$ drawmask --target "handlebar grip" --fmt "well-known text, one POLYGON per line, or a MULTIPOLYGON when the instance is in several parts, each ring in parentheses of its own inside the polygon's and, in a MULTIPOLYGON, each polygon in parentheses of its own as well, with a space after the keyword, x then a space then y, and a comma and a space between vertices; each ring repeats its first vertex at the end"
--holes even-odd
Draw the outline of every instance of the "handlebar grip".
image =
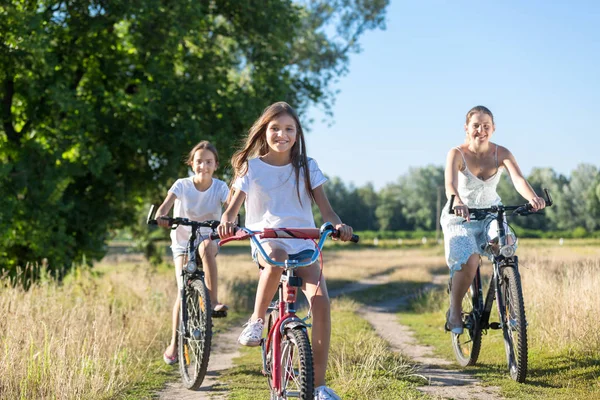
POLYGON ((155 206, 153 203, 150 208, 149 212, 147 216, 147 224, 152 225, 156 225, 156 220, 153 219, 155 206))
POLYGON ((209 239, 212 240, 216 240, 220 239, 220 237, 218 233, 216 232, 211 232, 209 235, 209 239))
POLYGON ((455 199, 455 195, 453 194, 452 193, 450 200, 448 212, 450 214, 454 214, 453 204, 455 199))
POLYGON ((548 206, 548 207, 553 205, 553 201, 551 195, 550 197, 549 190, 546 188, 544 188, 543 191, 546 197, 546 206, 548 206))
MULTIPOLYGON (((354 243, 358 243, 359 242, 360 238, 358 235, 354 234, 352 234, 350 241, 354 243)), ((340 234, 338 230, 334 230, 331 236, 336 239, 339 239, 340 235, 340 234)))

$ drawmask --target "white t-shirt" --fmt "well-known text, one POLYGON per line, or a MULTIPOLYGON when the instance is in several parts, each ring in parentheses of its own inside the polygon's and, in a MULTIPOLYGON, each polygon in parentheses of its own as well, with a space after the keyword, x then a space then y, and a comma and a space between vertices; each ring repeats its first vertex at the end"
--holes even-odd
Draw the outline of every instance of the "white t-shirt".
MULTIPOLYGON (((227 199, 229 190, 227 184, 219 179, 213 178, 211 186, 203 192, 196 189, 192 177, 177 180, 168 191, 176 196, 173 217, 183 217, 195 221, 220 220, 222 212, 222 205, 227 199)), ((186 246, 188 242, 191 231, 191 227, 187 226, 180 226, 171 232, 172 245, 186 246)), ((211 232, 211 228, 201 228, 201 234, 206 235, 211 232)))
MULTIPOLYGON (((299 187, 301 202, 298 197, 294 167, 290 164, 283 166, 275 166, 267 164, 259 158, 249 159, 247 173, 235 181, 233 187, 245 193, 246 227, 255 231, 260 231, 266 228, 315 228, 311 199, 306 189, 303 169, 300 170, 299 187)), ((312 241, 296 239, 262 239, 261 242, 268 240, 275 240, 284 247, 289 254, 294 254, 307 249, 315 249, 312 241)), ((312 190, 326 182, 327 178, 323 174, 314 160, 309 158, 308 163, 312 190)))

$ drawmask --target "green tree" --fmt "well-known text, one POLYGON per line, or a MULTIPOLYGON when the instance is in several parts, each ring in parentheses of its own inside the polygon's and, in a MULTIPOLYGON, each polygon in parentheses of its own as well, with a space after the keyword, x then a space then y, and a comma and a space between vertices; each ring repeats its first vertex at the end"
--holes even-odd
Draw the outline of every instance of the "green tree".
POLYGON ((0 216, 0 265, 14 272, 15 267, 47 258, 52 269, 68 268, 75 262, 102 257, 110 229, 131 225, 138 209, 149 200, 164 197, 166 184, 187 171, 181 162, 182 155, 201 139, 212 140, 221 151, 221 158, 226 161, 238 139, 268 103, 285 99, 301 112, 311 104, 318 104, 328 111, 335 96, 333 81, 347 71, 349 54, 358 51, 358 37, 367 30, 384 27, 386 1, 307 1, 299 3, 280 0, 234 2, 217 0, 209 2, 171 2, 164 0, 75 0, 67 2, 55 0, 22 1, 11 0, 0 7, 0 196, 5 200, 0 216))
POLYGON ((380 230, 403 230, 408 229, 407 221, 403 211, 404 204, 400 187, 396 184, 388 184, 379 192, 379 201, 375 213, 379 226, 380 230))
POLYGON ((356 210, 360 217, 360 222, 357 226, 357 229, 364 230, 379 230, 379 224, 376 215, 376 211, 379 201, 379 197, 372 183, 367 183, 366 185, 356 190, 360 203, 363 208, 362 210, 356 210))
POLYGON ((399 178, 398 184, 401 198, 400 200, 403 204, 402 213, 408 222, 411 229, 418 229, 433 230, 436 226, 436 214, 437 188, 444 185, 444 169, 440 166, 429 165, 425 167, 411 168, 407 174, 399 178))

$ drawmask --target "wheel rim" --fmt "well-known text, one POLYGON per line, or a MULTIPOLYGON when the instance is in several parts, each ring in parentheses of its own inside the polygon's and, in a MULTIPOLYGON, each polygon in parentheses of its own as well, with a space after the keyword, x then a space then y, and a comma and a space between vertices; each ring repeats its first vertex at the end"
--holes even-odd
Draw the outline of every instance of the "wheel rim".
POLYGON ((194 380, 198 374, 200 368, 199 355, 203 354, 203 349, 205 341, 205 335, 206 329, 203 316, 206 311, 205 304, 203 300, 195 291, 191 291, 186 298, 187 309, 188 313, 187 328, 188 336, 184 341, 185 369, 189 380, 194 380))
POLYGON ((463 334, 459 335, 452 333, 452 338, 455 347, 459 352, 462 358, 469 359, 472 353, 473 347, 473 336, 476 322, 473 313, 473 287, 471 286, 465 295, 462 302, 462 319, 464 327, 463 334))
POLYGON ((301 365, 297 344, 293 338, 288 337, 284 337, 281 346, 282 351, 281 354, 281 385, 282 393, 300 393, 301 389, 300 375, 301 365))
POLYGON ((504 292, 504 314, 503 321, 506 325, 506 344, 509 357, 508 355, 509 370, 512 376, 516 375, 518 372, 518 361, 516 358, 516 350, 518 347, 520 338, 518 333, 519 327, 518 321, 516 317, 516 312, 510 294, 510 289, 508 280, 503 281, 505 285, 504 292))

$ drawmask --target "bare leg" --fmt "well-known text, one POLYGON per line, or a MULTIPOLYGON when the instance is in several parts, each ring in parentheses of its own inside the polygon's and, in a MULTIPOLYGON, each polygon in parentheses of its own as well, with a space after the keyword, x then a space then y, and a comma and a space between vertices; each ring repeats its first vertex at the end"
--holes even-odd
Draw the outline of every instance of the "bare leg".
POLYGON ((331 331, 330 302, 324 276, 321 276, 319 288, 317 292, 317 284, 319 281, 320 269, 318 261, 309 267, 298 269, 298 275, 303 279, 303 291, 306 297, 309 301, 313 301, 312 305, 313 321, 311 343, 312 341, 314 373, 314 383, 315 387, 325 385, 325 376, 328 359, 331 331))
POLYGON ((177 296, 173 307, 172 318, 172 334, 171 341, 170 345, 166 348, 165 354, 170 357, 174 357, 177 352, 177 331, 179 320, 180 293, 182 285, 181 278, 181 272, 185 257, 183 255, 176 258, 174 262, 175 264, 175 270, 178 288, 177 292, 177 296))
POLYGON ((218 272, 217 268, 216 257, 218 250, 216 243, 210 240, 204 240, 200 245, 198 250, 202 261, 205 272, 205 282, 209 292, 211 304, 213 308, 218 304, 218 272))
POLYGON ((474 278, 479 262, 480 258, 478 254, 472 254, 467 261, 467 263, 462 265, 462 270, 455 272, 452 278, 451 291, 451 300, 449 322, 451 325, 456 326, 461 324, 461 311, 462 301, 474 278))
MULTIPOLYGON (((258 257, 261 265, 265 267, 260 276, 256 296, 254 311, 251 317, 251 320, 256 320, 260 318, 265 322, 266 312, 278 288, 283 269, 278 267, 274 267, 267 264, 260 254, 258 257)), ((275 261, 280 262, 284 262, 288 257, 287 252, 273 243, 265 243, 263 246, 268 256, 275 261)))

